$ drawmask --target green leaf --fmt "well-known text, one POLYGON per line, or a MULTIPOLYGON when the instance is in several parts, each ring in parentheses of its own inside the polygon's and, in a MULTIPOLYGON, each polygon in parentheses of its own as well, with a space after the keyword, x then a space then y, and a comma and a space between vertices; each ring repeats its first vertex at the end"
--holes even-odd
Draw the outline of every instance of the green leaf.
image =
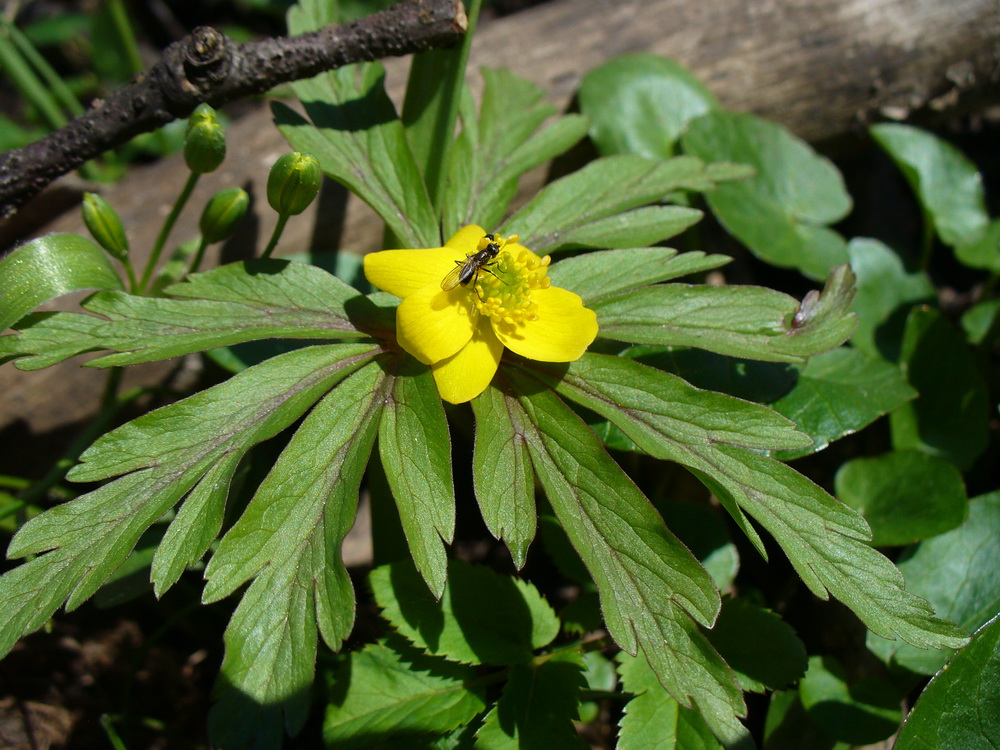
POLYGON ((466 66, 479 14, 480 3, 470 3, 466 12, 466 30, 461 42, 447 49, 430 49, 413 55, 410 65, 401 118, 413 156, 423 175, 432 206, 440 209, 442 193, 446 182, 450 151, 453 143, 460 98, 464 95, 466 66))
POLYGON ((606 452, 586 425, 550 391, 540 388, 518 371, 509 371, 521 395, 515 400, 508 396, 508 406, 527 444, 534 468, 560 522, 597 585, 608 631, 624 650, 634 654, 641 648, 663 685, 680 701, 697 707, 718 736, 734 743, 747 733, 735 716, 746 711, 734 676, 691 619, 709 626, 719 611, 719 594, 707 573, 668 529, 645 497, 606 452))
POLYGON ((122 283, 105 251, 88 239, 74 234, 62 233, 47 235, 20 246, 0 261, 0 332, 4 331, 42 303, 73 291, 89 289, 122 289, 122 283))
POLYGON ((448 563, 444 544, 452 542, 455 526, 455 498, 451 467, 451 444, 445 413, 429 368, 406 355, 398 358, 379 429, 379 452, 414 562, 435 597, 440 598, 445 588, 448 563))
POLYGON ((715 738, 699 712, 682 706, 666 691, 658 681, 656 675, 643 656, 630 656, 622 651, 617 657, 624 690, 634 696, 626 704, 619 725, 620 729, 617 750, 679 750, 689 748, 703 750, 722 750, 722 746, 715 738))
POLYGON ((722 225, 762 260, 777 266, 795 268, 813 279, 825 278, 834 267, 847 261, 845 243, 842 237, 825 226, 840 220, 850 211, 851 203, 840 174, 829 160, 816 154, 808 145, 777 124, 743 113, 716 111, 692 120, 682 138, 684 151, 705 161, 730 161, 753 165, 757 176, 747 180, 723 185, 706 195, 709 206, 722 225))
POLYGON ((890 737, 897 729, 902 719, 900 704, 902 697, 894 687, 887 682, 870 677, 848 684, 843 668, 830 656, 809 658, 809 668, 800 685, 799 692, 802 703, 812 720, 833 738, 856 745, 869 745, 890 737))
POLYGON ((536 531, 536 512, 534 496, 534 479, 526 446, 516 431, 504 398, 496 389, 489 388, 472 401, 476 422, 473 462, 473 476, 475 493, 484 522, 495 538, 501 539, 507 544, 516 568, 522 569, 526 561, 527 551, 536 531))
POLYGON ((994 273, 1000 272, 1000 219, 990 222, 978 240, 970 244, 959 245, 955 247, 955 254, 959 261, 968 267, 988 269, 994 273))
POLYGON ((586 684, 582 674, 583 664, 578 653, 565 651, 556 654, 540 664, 517 665, 511 669, 508 681, 499 700, 483 720, 483 724, 476 736, 476 748, 484 750, 544 750, 554 748, 579 749, 589 747, 577 733, 572 721, 578 717, 580 691, 586 684))
POLYGON ((620 355, 677 375, 698 388, 720 392, 745 400, 768 404, 777 400, 793 388, 798 376, 798 368, 784 363, 760 362, 729 357, 691 348, 637 345, 630 347, 620 355))
POLYGON ((966 334, 969 343, 975 345, 990 344, 996 341, 1000 335, 1000 298, 993 298, 976 304, 964 313, 961 320, 962 327, 966 334))
POLYGON ((908 544, 949 531, 962 524, 967 517, 967 499, 962 476, 952 463, 914 450, 895 451, 876 457, 852 459, 842 464, 835 477, 836 495, 843 502, 863 514, 873 530, 872 544, 876 546, 896 546, 908 544))
POLYGON ((989 392, 972 351, 967 347, 962 336, 941 313, 929 308, 915 308, 909 315, 902 345, 901 362, 909 382, 921 395, 915 400, 907 403, 892 413, 890 419, 894 449, 914 448, 951 461, 962 470, 969 469, 988 445, 988 424, 995 411, 991 408, 989 392))
POLYGON ((468 722, 486 707, 481 688, 474 687, 475 670, 470 667, 424 657, 406 656, 379 642, 350 655, 347 661, 334 674, 333 694, 323 722, 323 738, 327 747, 344 750, 380 747, 382 742, 397 740, 399 747, 421 747, 420 740, 450 731, 468 722))
POLYGON ((799 691, 795 690, 775 691, 772 695, 768 707, 764 730, 764 750, 798 750, 805 747, 815 750, 846 750, 843 746, 824 733, 809 716, 800 700, 799 691))
MULTIPOLYGON (((1000 567, 1000 490, 969 501, 968 520, 959 528, 922 542, 910 551, 898 565, 906 577, 908 589, 931 602, 939 616, 951 619, 964 629, 971 632, 983 625, 1000 610, 1000 578, 995 574, 1000 567)), ((944 666, 952 652, 920 650, 904 644, 890 642, 869 633, 867 646, 881 658, 917 673, 929 675, 944 666)))
POLYGON ((907 314, 911 306, 936 301, 936 289, 924 271, 907 271, 901 258, 883 243, 870 239, 853 239, 848 246, 851 266, 857 277, 857 293, 852 308, 858 315, 858 327, 851 339, 851 345, 873 356, 880 356, 891 362, 898 362, 900 342, 902 338, 907 314))
POLYGON ((675 144, 690 121, 705 113, 719 108, 716 98, 700 81, 676 61, 649 54, 631 54, 618 57, 593 69, 584 77, 578 93, 581 111, 592 121, 590 134, 602 155, 633 154, 645 157, 666 159, 673 156, 675 144))
POLYGON ((692 346, 727 355, 767 361, 800 362, 810 356, 836 347, 850 336, 856 323, 854 314, 847 312, 853 298, 853 274, 847 265, 834 270, 820 295, 810 291, 800 305, 793 297, 761 287, 662 285, 641 288, 593 303, 601 336, 634 343, 674 346, 692 346))
POLYGON ((740 560, 738 550, 731 540, 723 514, 705 505, 683 502, 668 502, 660 500, 656 505, 662 516, 670 519, 670 528, 692 552, 705 568, 720 591, 725 591, 731 586, 739 569, 740 560))
POLYGON ((100 317, 75 313, 42 313, 29 316, 21 322, 22 334, 0 338, 0 359, 24 357, 16 366, 27 370, 40 369, 86 351, 106 349, 119 352, 88 361, 87 366, 106 367, 152 361, 246 341, 271 338, 326 339, 367 337, 350 319, 344 305, 351 305, 351 316, 364 315, 370 306, 358 292, 330 274, 313 266, 281 260, 255 260, 226 265, 191 277, 187 281, 168 287, 167 292, 178 299, 140 297, 112 291, 95 293, 82 304, 84 308, 100 317))
POLYGON ((291 424, 327 390, 377 353, 373 347, 360 345, 332 345, 299 350, 247 370, 224 383, 143 416, 101 437, 81 457, 81 463, 67 475, 71 480, 89 482, 119 477, 91 492, 33 518, 16 535, 7 551, 10 558, 48 551, 0 577, 0 653, 6 653, 20 636, 41 627, 65 599, 69 611, 91 596, 129 554, 143 532, 186 495, 198 505, 207 494, 210 513, 178 513, 181 532, 168 531, 153 567, 158 593, 164 592, 186 566, 200 559, 222 523, 221 506, 229 478, 246 451, 256 443, 271 437, 291 424), (191 526, 192 514, 205 526, 191 526), (161 554, 170 561, 158 562, 161 554))
MULTIPOLYGON (((574 242, 563 239, 574 235, 585 237, 592 232, 606 231, 608 225, 601 220, 660 200, 669 193, 678 189, 709 190, 715 187, 702 161, 689 157, 679 157, 666 161, 647 159, 637 156, 621 155, 597 159, 581 169, 557 180, 544 187, 534 198, 506 221, 499 230, 503 234, 518 234, 522 244, 541 254, 573 246, 574 242)), ((695 218, 689 211, 676 216, 688 221, 695 218)), ((667 221, 664 226, 674 232, 679 224, 667 221)), ((646 243, 656 242, 651 235, 644 235, 646 243)))
POLYGON ((872 126, 869 130, 875 140, 890 156, 902 171, 942 241, 949 246, 968 245, 976 242, 986 229, 989 219, 986 213, 982 179, 975 167, 958 149, 928 132, 904 124, 887 123, 872 126))
POLYGON ((445 236, 450 236, 464 225, 476 223, 488 229, 500 222, 515 194, 520 176, 529 170, 563 153, 586 134, 587 120, 577 114, 557 118, 539 132, 542 123, 556 113, 556 108, 544 100, 544 91, 537 86, 507 71, 483 68, 484 88, 481 110, 477 118, 471 95, 467 90, 461 104, 462 131, 453 147, 442 212, 445 236))
POLYGON ((448 580, 440 602, 433 597, 409 561, 379 567, 370 574, 369 579, 376 600, 384 616, 400 634, 429 653, 462 663, 506 665, 525 663, 531 659, 532 651, 548 645, 559 632, 559 619, 534 586, 524 581, 500 575, 487 568, 453 560, 450 565, 448 580))
POLYGON ((703 213, 699 210, 681 206, 648 206, 607 217, 562 233, 559 238, 562 247, 613 247, 636 247, 662 241, 681 233, 701 220, 703 213))
POLYGON ((576 293, 590 306, 606 298, 643 286, 717 268, 732 261, 728 256, 712 254, 708 255, 700 251, 681 253, 669 248, 653 247, 636 247, 632 248, 590 252, 558 261, 550 266, 549 275, 553 285, 568 289, 576 293))
MULTIPOLYGON (((888 559, 864 543, 871 533, 863 518, 791 468, 745 447, 771 439, 797 440, 798 434, 776 414, 766 417, 767 408, 748 403, 746 413, 756 417, 760 424, 741 437, 740 424, 749 423, 745 416, 727 428, 714 408, 703 415, 692 409, 688 427, 673 415, 669 376, 630 361, 589 353, 563 371, 544 370, 536 365, 532 371, 561 393, 610 420, 641 448, 656 458, 674 461, 689 468, 715 494, 761 553, 764 545, 742 511, 749 513, 775 537, 808 587, 822 599, 832 594, 850 607, 870 629, 924 647, 956 647, 966 638, 953 624, 935 618, 928 603, 904 591, 902 575, 888 559), (709 426, 719 431, 713 439, 709 426)), ((710 394, 723 400, 730 397, 710 394)))
POLYGON ((909 386, 899 368, 879 358, 872 357, 859 350, 842 347, 813 357, 803 366, 798 366, 798 378, 793 388, 770 406, 787 417, 813 439, 813 446, 804 450, 781 451, 775 457, 786 460, 822 450, 836 440, 856 432, 917 396, 916 392, 909 386))
POLYGON ((944 747, 959 747, 971 750, 990 750, 1000 735, 1000 617, 995 617, 975 634, 971 642, 948 664, 948 668, 937 674, 921 695, 903 727, 895 746, 896 750, 921 750, 944 747))
POLYGON ((744 690, 759 692, 784 688, 797 681, 806 673, 807 657, 805 648, 793 629, 776 614, 741 599, 727 599, 723 601, 722 612, 714 627, 708 633, 709 639, 736 673, 744 690))
POLYGON ((421 174, 411 152, 402 126, 384 89, 384 69, 377 62, 337 69, 311 79, 297 81, 291 85, 301 101, 311 122, 283 104, 273 103, 272 110, 276 125, 294 149, 315 156, 325 174, 341 183, 372 207, 403 246, 411 248, 440 247, 441 239, 437 220, 421 174))
POLYGON ((241 703, 248 698, 261 706, 284 706, 289 733, 294 734, 305 720, 315 660, 317 624, 326 644, 336 652, 350 633, 354 620, 354 591, 340 555, 342 541, 355 522, 360 481, 373 446, 382 402, 384 374, 378 364, 370 363, 342 383, 313 409, 281 454, 237 523, 226 533, 205 572, 208 582, 203 597, 206 602, 218 600, 254 577, 235 612, 225 634, 226 654, 221 671, 224 681, 215 693, 222 703, 241 703))

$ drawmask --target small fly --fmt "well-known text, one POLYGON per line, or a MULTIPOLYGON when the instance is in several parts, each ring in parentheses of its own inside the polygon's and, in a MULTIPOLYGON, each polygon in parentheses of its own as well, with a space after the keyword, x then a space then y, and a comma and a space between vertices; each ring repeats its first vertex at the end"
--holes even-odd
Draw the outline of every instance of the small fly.
POLYGON ((456 266, 442 280, 440 284, 442 290, 449 291, 459 286, 468 286, 471 282, 474 287, 481 270, 490 273, 488 266, 492 265, 501 248, 493 234, 487 234, 483 237, 488 241, 485 247, 473 254, 466 254, 466 260, 455 260, 456 266))

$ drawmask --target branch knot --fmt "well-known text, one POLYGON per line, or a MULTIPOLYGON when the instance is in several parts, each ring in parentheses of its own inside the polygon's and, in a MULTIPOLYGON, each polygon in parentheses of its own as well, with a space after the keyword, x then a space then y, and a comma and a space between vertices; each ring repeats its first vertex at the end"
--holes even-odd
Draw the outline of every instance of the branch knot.
POLYGON ((211 27, 203 26, 194 29, 185 42, 183 61, 185 77, 198 90, 212 88, 229 75, 229 67, 232 56, 232 42, 222 33, 211 27))

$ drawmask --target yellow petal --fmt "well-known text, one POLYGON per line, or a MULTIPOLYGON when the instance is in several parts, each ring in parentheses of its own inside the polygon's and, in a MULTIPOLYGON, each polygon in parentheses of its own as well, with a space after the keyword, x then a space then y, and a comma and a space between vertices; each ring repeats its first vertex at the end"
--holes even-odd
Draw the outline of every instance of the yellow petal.
POLYGON ((538 303, 537 320, 510 327, 501 323, 492 325, 496 335, 505 346, 521 356, 539 361, 560 362, 573 361, 580 358, 596 337, 598 330, 595 313, 584 306, 580 297, 572 292, 556 287, 531 291, 531 298, 538 303))
POLYGON ((460 252, 464 255, 454 256, 460 259, 466 254, 472 254, 477 251, 479 241, 484 237, 486 233, 484 229, 477 225, 466 225, 451 237, 446 243, 446 247, 460 252))
POLYGON ((470 312, 471 308, 466 288, 458 288, 449 292, 441 291, 438 279, 404 298, 397 309, 397 340, 401 347, 424 364, 432 364, 455 354, 472 338, 474 325, 470 312))
POLYGON ((432 372, 440 395, 443 400, 456 404, 468 402, 484 391, 490 383, 498 367, 503 351, 503 346, 494 334, 488 320, 481 319, 471 340, 459 351, 451 357, 432 365, 432 372))
POLYGON ((363 259, 365 275, 369 282, 379 289, 404 298, 433 283, 437 285, 464 255, 456 253, 455 248, 441 248, 409 250, 387 250, 366 254, 363 259))

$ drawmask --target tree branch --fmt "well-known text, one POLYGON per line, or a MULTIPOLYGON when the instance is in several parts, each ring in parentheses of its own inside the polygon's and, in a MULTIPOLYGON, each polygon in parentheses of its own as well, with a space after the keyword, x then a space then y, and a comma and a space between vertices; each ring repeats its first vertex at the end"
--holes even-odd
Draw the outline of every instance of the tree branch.
POLYGON ((8 217, 55 178, 139 134, 154 130, 173 120, 187 116, 203 101, 217 107, 234 100, 267 91, 279 84, 310 77, 347 64, 409 54, 452 44, 465 32, 467 24, 461 0, 405 0, 384 11, 354 22, 294 37, 275 38, 239 45, 213 28, 200 27, 165 50, 160 62, 60 129, 29 145, 0 155, 0 218, 8 217))

